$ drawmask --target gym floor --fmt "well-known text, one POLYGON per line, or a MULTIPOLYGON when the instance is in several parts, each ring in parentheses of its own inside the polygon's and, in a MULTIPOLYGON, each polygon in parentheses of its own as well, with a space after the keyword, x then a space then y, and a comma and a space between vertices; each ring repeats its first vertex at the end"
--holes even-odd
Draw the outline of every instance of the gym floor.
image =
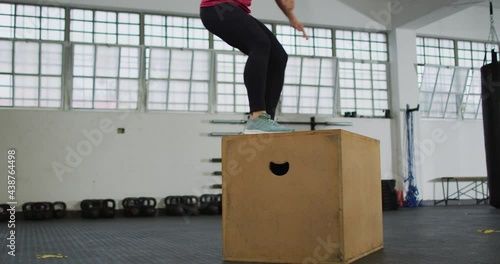
MULTIPOLYGON (((201 216, 188 218, 159 216, 154 218, 139 218, 135 219, 123 218, 91 220, 74 218, 36 222, 17 221, 16 256, 12 257, 5 254, 0 257, 0 263, 20 263, 24 264, 41 263, 47 264, 58 263, 86 264, 115 263, 146 263, 201 264, 222 263, 222 229, 220 216, 201 216), (61 254, 65 259, 39 259, 36 255, 61 254)), ((417 264, 445 263, 462 264, 495 264, 500 263, 500 211, 485 205, 476 206, 432 206, 415 209, 405 209, 384 212, 384 223, 385 249, 359 260, 354 264, 417 264)), ((0 227, 1 237, 6 237, 7 225, 3 223, 0 227)), ((0 248, 6 249, 6 240, 1 240, 0 248)))

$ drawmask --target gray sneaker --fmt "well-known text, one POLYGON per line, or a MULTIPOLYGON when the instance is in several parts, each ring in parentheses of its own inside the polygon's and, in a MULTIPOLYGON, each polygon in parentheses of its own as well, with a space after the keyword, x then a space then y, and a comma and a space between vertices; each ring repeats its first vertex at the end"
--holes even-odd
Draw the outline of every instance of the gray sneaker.
POLYGON ((262 114, 256 119, 249 119, 243 134, 251 134, 274 133, 285 133, 294 132, 294 129, 288 128, 283 126, 279 124, 275 121, 271 119, 270 115, 266 114, 262 114))

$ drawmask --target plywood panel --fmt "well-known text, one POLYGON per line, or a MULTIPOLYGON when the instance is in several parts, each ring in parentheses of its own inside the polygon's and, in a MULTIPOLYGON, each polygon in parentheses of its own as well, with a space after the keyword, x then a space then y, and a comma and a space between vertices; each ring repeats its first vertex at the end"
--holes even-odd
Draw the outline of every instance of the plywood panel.
POLYGON ((347 132, 343 132, 342 137, 342 170, 343 204, 343 212, 344 252, 346 260, 350 263, 359 258, 383 247, 383 233, 382 212, 381 189, 380 150, 379 142, 375 140, 347 132))

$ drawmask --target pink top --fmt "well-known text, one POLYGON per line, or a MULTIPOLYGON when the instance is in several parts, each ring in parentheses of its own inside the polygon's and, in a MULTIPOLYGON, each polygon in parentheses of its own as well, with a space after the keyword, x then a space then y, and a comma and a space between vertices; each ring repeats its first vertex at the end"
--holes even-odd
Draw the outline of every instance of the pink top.
POLYGON ((252 0, 202 0, 200 7, 207 7, 214 6, 219 4, 226 3, 228 2, 233 3, 241 8, 248 13, 251 13, 250 8, 252 0))

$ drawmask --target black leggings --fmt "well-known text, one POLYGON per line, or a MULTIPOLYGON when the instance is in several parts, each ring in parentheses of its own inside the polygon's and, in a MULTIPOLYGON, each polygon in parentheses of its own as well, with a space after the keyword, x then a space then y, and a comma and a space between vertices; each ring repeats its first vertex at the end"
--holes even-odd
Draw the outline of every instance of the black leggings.
POLYGON ((288 59, 288 55, 273 33, 262 23, 235 5, 230 3, 225 3, 210 7, 202 7, 200 11, 201 18, 204 25, 208 30, 222 39, 228 44, 238 49, 248 56, 244 72, 244 81, 247 89, 249 100, 250 112, 265 111, 274 118, 281 94, 284 82, 285 70, 288 59))

